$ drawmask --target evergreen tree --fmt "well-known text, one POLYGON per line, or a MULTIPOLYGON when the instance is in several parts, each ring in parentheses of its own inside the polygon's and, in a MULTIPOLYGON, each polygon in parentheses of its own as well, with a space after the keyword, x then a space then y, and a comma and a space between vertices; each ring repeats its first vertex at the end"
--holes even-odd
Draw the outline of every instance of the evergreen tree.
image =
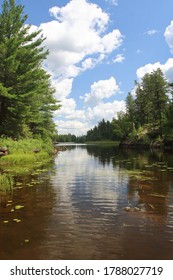
POLYGON ((0 135, 4 134, 8 136, 21 137, 31 136, 33 134, 38 134, 51 136, 55 129, 52 118, 53 111, 60 107, 56 105, 56 101, 53 97, 54 91, 50 83, 50 77, 43 68, 42 64, 46 57, 49 51, 45 51, 43 45, 44 39, 40 31, 32 32, 30 30, 30 26, 24 24, 28 16, 23 14, 24 8, 22 5, 16 5, 14 0, 5 0, 2 5, 2 11, 0 15, 0 135))
POLYGON ((135 103, 135 99, 133 97, 131 93, 128 93, 126 100, 126 113, 128 117, 130 122, 132 122, 134 127, 135 127, 136 121, 136 112, 135 103))
POLYGON ((145 91, 143 89, 140 84, 136 83, 136 95, 135 104, 136 120, 137 120, 138 126, 142 126, 148 123, 148 110, 149 110, 148 106, 148 102, 146 102, 147 98, 146 97, 145 91))
POLYGON ((163 131, 163 127, 166 120, 166 117, 168 105, 168 84, 165 78, 161 69, 156 69, 158 70, 154 71, 150 74, 146 74, 142 79, 141 88, 142 88, 143 98, 143 106, 145 114, 147 117, 147 122, 149 125, 151 130, 157 130, 158 134, 162 135, 163 131))
POLYGON ((167 121, 165 126, 166 132, 166 137, 169 139, 173 138, 173 83, 170 83, 169 86, 169 102, 167 114, 167 121))

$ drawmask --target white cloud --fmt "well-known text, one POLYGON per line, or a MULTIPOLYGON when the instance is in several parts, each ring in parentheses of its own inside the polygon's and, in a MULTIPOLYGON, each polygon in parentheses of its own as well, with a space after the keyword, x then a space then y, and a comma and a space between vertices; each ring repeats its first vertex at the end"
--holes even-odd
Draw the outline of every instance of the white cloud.
POLYGON ((60 109, 61 110, 56 111, 55 114, 55 118, 60 117, 66 118, 67 117, 73 113, 75 111, 76 107, 76 103, 74 99, 70 98, 66 98, 62 100, 61 105, 62 105, 60 109))
POLYGON ((61 110, 57 111, 55 117, 56 121, 55 122, 57 125, 59 134, 67 134, 69 133, 77 135, 82 135, 86 134, 87 131, 97 125, 99 121, 100 121, 104 118, 107 120, 111 121, 112 119, 117 117, 117 113, 121 111, 125 111, 125 101, 119 101, 115 100, 114 102, 100 103, 96 106, 92 108, 90 107, 86 108, 82 110, 75 110, 76 106, 75 101, 70 99, 70 100, 65 101, 64 106, 61 110), (70 107, 70 110, 66 109, 66 106, 70 107), (62 117, 63 115, 64 119, 59 119, 59 117, 62 117))
POLYGON ((86 59, 82 62, 82 66, 81 69, 80 67, 81 71, 85 71, 85 70, 93 68, 98 64, 102 62, 104 60, 105 56, 106 55, 102 54, 97 58, 91 58, 91 57, 86 59))
POLYGON ((157 70, 155 69, 161 68, 161 66, 160 62, 156 62, 155 64, 146 64, 146 65, 139 68, 138 68, 136 73, 138 78, 140 79, 147 73, 151 73, 153 70, 157 70))
POLYGON ((77 120, 76 121, 72 120, 65 121, 63 120, 59 120, 55 123, 57 123, 58 129, 59 134, 66 134, 70 133, 77 136, 85 135, 86 133, 89 129, 88 123, 77 120))
POLYGON ((55 121, 58 126, 58 130, 60 134, 66 133, 70 133, 78 135, 86 134, 87 130, 91 129, 93 126, 98 124, 98 122, 104 118, 111 121, 113 117, 116 117, 118 111, 125 110, 125 101, 116 101, 104 103, 103 100, 108 99, 112 96, 118 92, 119 88, 114 77, 110 77, 112 78, 105 80, 101 80, 92 84, 91 87, 91 91, 89 94, 85 94, 82 98, 86 106, 81 109, 77 109, 77 105, 75 100, 71 98, 66 98, 68 97, 68 93, 73 82, 69 79, 62 80, 59 84, 61 86, 58 90, 64 92, 64 97, 62 100, 62 106, 59 110, 55 112, 54 117, 55 121), (88 107, 88 104, 92 105, 88 107))
POLYGON ((144 33, 150 36, 152 36, 158 33, 158 30, 154 29, 152 29, 147 31, 144 33))
POLYGON ((173 21, 171 21, 171 23, 166 29, 164 34, 165 38, 165 39, 167 43, 170 48, 171 53, 173 53, 173 21))
POLYGON ((122 54, 117 54, 113 61, 115 63, 122 63, 125 59, 124 55, 122 54))
MULTIPOLYGON (((125 111, 125 101, 119 101, 115 100, 112 102, 103 103, 104 98, 109 98, 117 92, 119 88, 115 80, 112 76, 109 80, 101 80, 92 84, 91 87, 91 93, 83 97, 85 104, 90 102, 93 106, 86 106, 79 110, 77 107, 76 101, 74 99, 65 97, 62 101, 62 105, 61 109, 55 112, 54 117, 55 121, 58 126, 58 130, 60 134, 71 133, 76 135, 80 135, 85 134, 89 129, 93 128, 93 126, 98 124, 98 122, 104 118, 111 121, 116 116, 119 111, 125 111)), ((66 82, 70 84, 70 81, 63 80, 62 84, 66 85, 66 82)))
POLYGON ((61 105, 62 105, 60 109, 55 112, 54 115, 55 120, 62 118, 65 120, 84 121, 85 121, 86 116, 85 115, 85 111, 83 110, 78 110, 77 107, 76 101, 72 98, 66 98, 62 100, 61 105))
POLYGON ((94 82, 91 86, 91 88, 90 93, 86 93, 84 97, 83 96, 84 101, 87 105, 94 106, 98 104, 101 101, 106 98, 109 98, 117 93, 119 89, 119 86, 118 86, 114 77, 109 78, 111 79, 105 80, 99 80, 98 82, 94 82))
POLYGON ((118 0, 106 0, 106 2, 108 2, 113 5, 117 6, 118 4, 118 0))
POLYGON ((101 40, 100 51, 102 51, 104 53, 110 53, 114 50, 118 48, 122 43, 122 36, 119 30, 117 29, 109 33, 104 36, 101 40))
POLYGON ((142 67, 138 68, 136 74, 137 72, 137 76, 140 80, 146 73, 151 73, 152 71, 157 69, 160 68, 163 72, 166 78, 169 82, 173 82, 173 58, 169 58, 166 62, 165 64, 161 64, 160 62, 157 62, 153 64, 148 64, 142 67))
POLYGON ((52 81, 52 85, 55 87, 56 91, 55 96, 57 99, 58 100, 62 100, 67 97, 68 97, 68 96, 71 92, 72 88, 73 80, 72 78, 66 78, 64 79, 53 79, 52 81))
MULTIPOLYGON (((124 109, 124 101, 118 101, 103 103, 105 98, 107 100, 119 91, 119 87, 114 77, 96 82, 91 85, 91 91, 83 96, 84 106, 82 109, 78 109, 76 100, 70 97, 72 90, 74 78, 86 70, 93 68, 100 63, 106 58, 122 44, 123 37, 121 33, 118 29, 108 30, 110 21, 109 14, 104 11, 97 5, 86 0, 70 0, 64 7, 54 6, 49 10, 50 14, 53 18, 52 21, 40 24, 38 28, 42 30, 43 35, 46 39, 43 44, 50 51, 44 66, 48 72, 52 77, 52 83, 56 90, 55 97, 60 100, 62 106, 59 110, 55 112, 54 117, 55 123, 57 124, 59 133, 70 133, 78 135, 84 134, 104 117, 106 119, 111 119, 116 116, 117 111, 124 109)), ((117 0, 109 0, 112 4, 117 5, 117 0)), ((123 57, 117 56, 117 59, 123 60, 123 57)), ((34 31, 37 27, 33 26, 34 31)))
POLYGON ((40 24, 40 28, 43 30, 43 35, 47 38, 44 43, 50 52, 46 62, 48 71, 50 68, 55 76, 60 76, 68 78, 71 77, 76 77, 79 73, 95 66, 99 62, 102 57, 102 61, 105 55, 110 53, 121 45, 123 37, 118 29, 115 29, 106 33, 106 29, 110 20, 109 15, 98 6, 85 0, 71 0, 66 6, 62 7, 55 6, 50 9, 50 13, 55 19, 49 22, 40 24), (86 62, 89 62, 86 68, 86 62))
POLYGON ((90 108, 90 106, 87 110, 87 116, 89 120, 92 125, 97 124, 98 124, 98 122, 104 118, 107 120, 111 121, 114 117, 116 117, 118 112, 123 111, 125 111, 125 101, 119 101, 115 100, 114 102, 102 103, 99 104, 93 108, 90 108))

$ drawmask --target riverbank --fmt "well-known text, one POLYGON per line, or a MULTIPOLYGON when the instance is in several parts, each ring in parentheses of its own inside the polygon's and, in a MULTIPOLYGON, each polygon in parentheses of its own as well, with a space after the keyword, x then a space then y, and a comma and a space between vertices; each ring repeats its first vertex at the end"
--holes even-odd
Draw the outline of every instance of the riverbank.
POLYGON ((17 141, 9 138, 0 138, 0 191, 11 191, 14 181, 14 176, 19 175, 28 174, 44 165, 53 159, 52 157, 57 151, 50 140, 44 141, 41 139, 22 139, 17 141))
POLYGON ((102 141, 89 141, 85 142, 85 144, 92 145, 104 145, 108 146, 113 145, 113 146, 117 145, 117 147, 120 143, 120 141, 112 141, 108 140, 104 140, 102 141))
POLYGON ((173 151, 173 140, 161 139, 157 140, 152 140, 147 142, 143 141, 133 140, 127 140, 120 142, 119 147, 124 148, 131 148, 138 149, 145 148, 150 149, 148 148, 155 149, 159 149, 167 151, 173 151))

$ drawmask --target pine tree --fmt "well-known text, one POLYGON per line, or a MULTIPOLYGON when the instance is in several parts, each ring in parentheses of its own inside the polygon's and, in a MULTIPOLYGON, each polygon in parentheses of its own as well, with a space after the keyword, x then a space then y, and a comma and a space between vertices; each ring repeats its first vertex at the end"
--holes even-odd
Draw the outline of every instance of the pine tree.
POLYGON ((157 69, 150 74, 147 74, 143 77, 141 85, 143 94, 143 106, 147 117, 147 121, 149 125, 152 130, 157 130, 159 135, 162 135, 164 123, 165 124, 168 105, 168 94, 167 96, 168 88, 168 83, 164 77, 163 73, 161 69, 157 69))
POLYGON ((46 58, 48 51, 44 49, 43 44, 45 38, 41 35, 41 31, 31 32, 30 30, 30 26, 25 24, 27 17, 24 13, 24 6, 20 5, 16 5, 14 0, 5 0, 2 5, 2 11, 0 15, 0 135, 4 134, 8 136, 18 137, 22 136, 24 137, 39 133, 37 134, 45 135, 47 130, 50 132, 47 134, 53 133, 55 128, 52 119, 53 111, 60 107, 56 105, 56 101, 53 96, 54 92, 50 82, 50 77, 43 68, 43 62, 46 58))

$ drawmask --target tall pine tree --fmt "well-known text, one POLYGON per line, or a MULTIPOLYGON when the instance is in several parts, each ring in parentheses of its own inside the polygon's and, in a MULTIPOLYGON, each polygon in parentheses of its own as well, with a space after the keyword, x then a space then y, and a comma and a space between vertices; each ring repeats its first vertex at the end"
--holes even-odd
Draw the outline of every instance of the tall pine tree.
POLYGON ((158 68, 158 69, 154 71, 149 74, 144 75, 142 79, 142 83, 141 85, 144 97, 144 101, 143 105, 145 109, 145 114, 147 115, 149 127, 153 130, 157 130, 158 134, 162 135, 163 131, 163 127, 166 120, 166 117, 168 105, 168 83, 164 77, 162 70, 158 68))
POLYGON ((53 111, 58 109, 59 107, 53 95, 55 89, 51 86, 50 77, 43 68, 43 61, 45 60, 48 53, 43 46, 44 39, 40 31, 32 32, 30 30, 30 26, 25 24, 27 17, 24 13, 24 6, 15 4, 15 0, 5 0, 2 5, 2 10, 0 16, 0 135, 12 136, 17 138, 30 136, 34 134, 39 134, 42 136, 51 136, 55 129, 55 127, 52 119, 53 111))

